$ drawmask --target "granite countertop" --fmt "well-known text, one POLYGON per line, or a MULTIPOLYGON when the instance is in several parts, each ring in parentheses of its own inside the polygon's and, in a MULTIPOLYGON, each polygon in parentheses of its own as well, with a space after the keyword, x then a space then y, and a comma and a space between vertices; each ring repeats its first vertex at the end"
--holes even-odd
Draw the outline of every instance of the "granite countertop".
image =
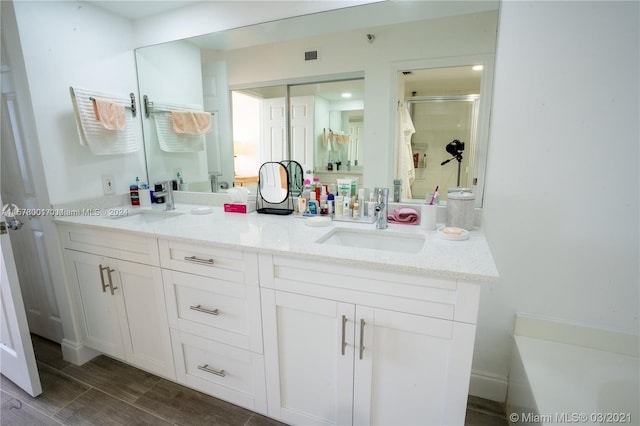
MULTIPOLYGON (((119 230, 152 237, 172 239, 190 243, 209 244, 278 255, 285 255, 355 266, 376 268, 401 272, 423 273, 430 276, 488 282, 498 278, 498 272, 484 234, 479 230, 470 231, 470 239, 463 241, 442 240, 436 231, 426 231, 415 225, 389 224, 389 229, 375 230, 375 224, 332 221, 329 226, 321 227, 306 226, 306 218, 261 214, 254 212, 246 214, 224 212, 223 207, 211 207, 212 214, 191 214, 191 209, 203 206, 178 204, 175 211, 183 214, 157 220, 144 218, 153 215, 138 215, 134 213, 146 208, 126 206, 121 209, 129 213, 129 217, 119 219, 102 216, 57 216, 53 221, 59 224, 77 224, 95 228, 119 230), (322 244, 315 242, 338 227, 373 231, 377 233, 423 235, 426 243, 419 252, 414 254, 322 244)), ((163 209, 165 206, 154 206, 153 209, 163 209)))

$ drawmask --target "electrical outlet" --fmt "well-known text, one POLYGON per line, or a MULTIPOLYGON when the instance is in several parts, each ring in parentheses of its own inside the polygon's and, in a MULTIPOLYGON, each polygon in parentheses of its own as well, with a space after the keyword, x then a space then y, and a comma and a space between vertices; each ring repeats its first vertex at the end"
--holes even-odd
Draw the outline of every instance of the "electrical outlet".
POLYGON ((103 194, 106 195, 116 194, 115 188, 115 185, 113 175, 105 174, 106 175, 102 175, 102 182, 103 194))

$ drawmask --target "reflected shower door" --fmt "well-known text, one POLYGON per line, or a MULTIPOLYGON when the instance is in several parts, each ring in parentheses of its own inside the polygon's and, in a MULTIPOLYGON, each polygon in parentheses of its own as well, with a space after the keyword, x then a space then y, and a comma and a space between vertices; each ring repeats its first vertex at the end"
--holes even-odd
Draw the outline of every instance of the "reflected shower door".
POLYGON ((471 98, 466 96, 458 98, 429 98, 410 100, 410 107, 411 115, 416 132, 412 138, 412 151, 419 156, 418 166, 415 171, 415 180, 411 188, 413 199, 425 199, 426 195, 432 193, 436 185, 440 186, 440 200, 446 200, 447 189, 456 187, 458 175, 458 161, 454 159, 443 166, 441 163, 453 157, 445 150, 446 145, 455 139, 465 142, 465 149, 462 153, 462 161, 460 165, 460 187, 471 188, 473 184, 473 159, 475 155, 475 145, 477 122, 477 111, 478 97, 471 98))

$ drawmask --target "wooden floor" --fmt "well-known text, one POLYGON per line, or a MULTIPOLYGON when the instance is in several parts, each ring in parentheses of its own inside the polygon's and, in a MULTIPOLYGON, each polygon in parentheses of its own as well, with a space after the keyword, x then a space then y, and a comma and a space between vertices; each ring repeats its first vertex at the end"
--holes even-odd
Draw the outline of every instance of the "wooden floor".
MULTIPOLYGON (((3 376, 0 382, 1 400, 0 425, 32 426, 45 425, 195 425, 237 425, 242 426, 281 425, 276 421, 142 371, 105 356, 100 356, 79 367, 63 361, 59 345, 34 335, 33 340, 43 391, 39 397, 32 398, 3 376)), ((499 404, 478 398, 470 397, 465 425, 484 426, 508 426, 503 407, 499 404)))

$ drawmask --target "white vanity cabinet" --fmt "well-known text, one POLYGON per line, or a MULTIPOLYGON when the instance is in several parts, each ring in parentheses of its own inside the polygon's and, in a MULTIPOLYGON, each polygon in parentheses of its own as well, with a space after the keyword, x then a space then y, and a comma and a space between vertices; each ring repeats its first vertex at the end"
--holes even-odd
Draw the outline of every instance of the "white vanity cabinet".
POLYGON ((162 238, 159 242, 162 270, 177 378, 180 383, 225 400, 262 413, 267 412, 260 301, 260 290, 258 283, 257 255, 239 250, 221 248, 211 245, 190 244, 162 238))
POLYGON ((260 256, 266 375, 270 416, 291 424, 431 424, 444 425, 464 423, 475 331, 479 286, 455 280, 425 278, 419 275, 367 270, 353 267, 330 265, 284 257, 260 256))
POLYGON ((122 359, 145 370, 171 379, 176 378, 171 348, 157 245, 156 239, 119 232, 104 231, 74 226, 60 226, 60 233, 64 247, 66 266, 70 282, 70 290, 83 344, 111 356, 122 359))

